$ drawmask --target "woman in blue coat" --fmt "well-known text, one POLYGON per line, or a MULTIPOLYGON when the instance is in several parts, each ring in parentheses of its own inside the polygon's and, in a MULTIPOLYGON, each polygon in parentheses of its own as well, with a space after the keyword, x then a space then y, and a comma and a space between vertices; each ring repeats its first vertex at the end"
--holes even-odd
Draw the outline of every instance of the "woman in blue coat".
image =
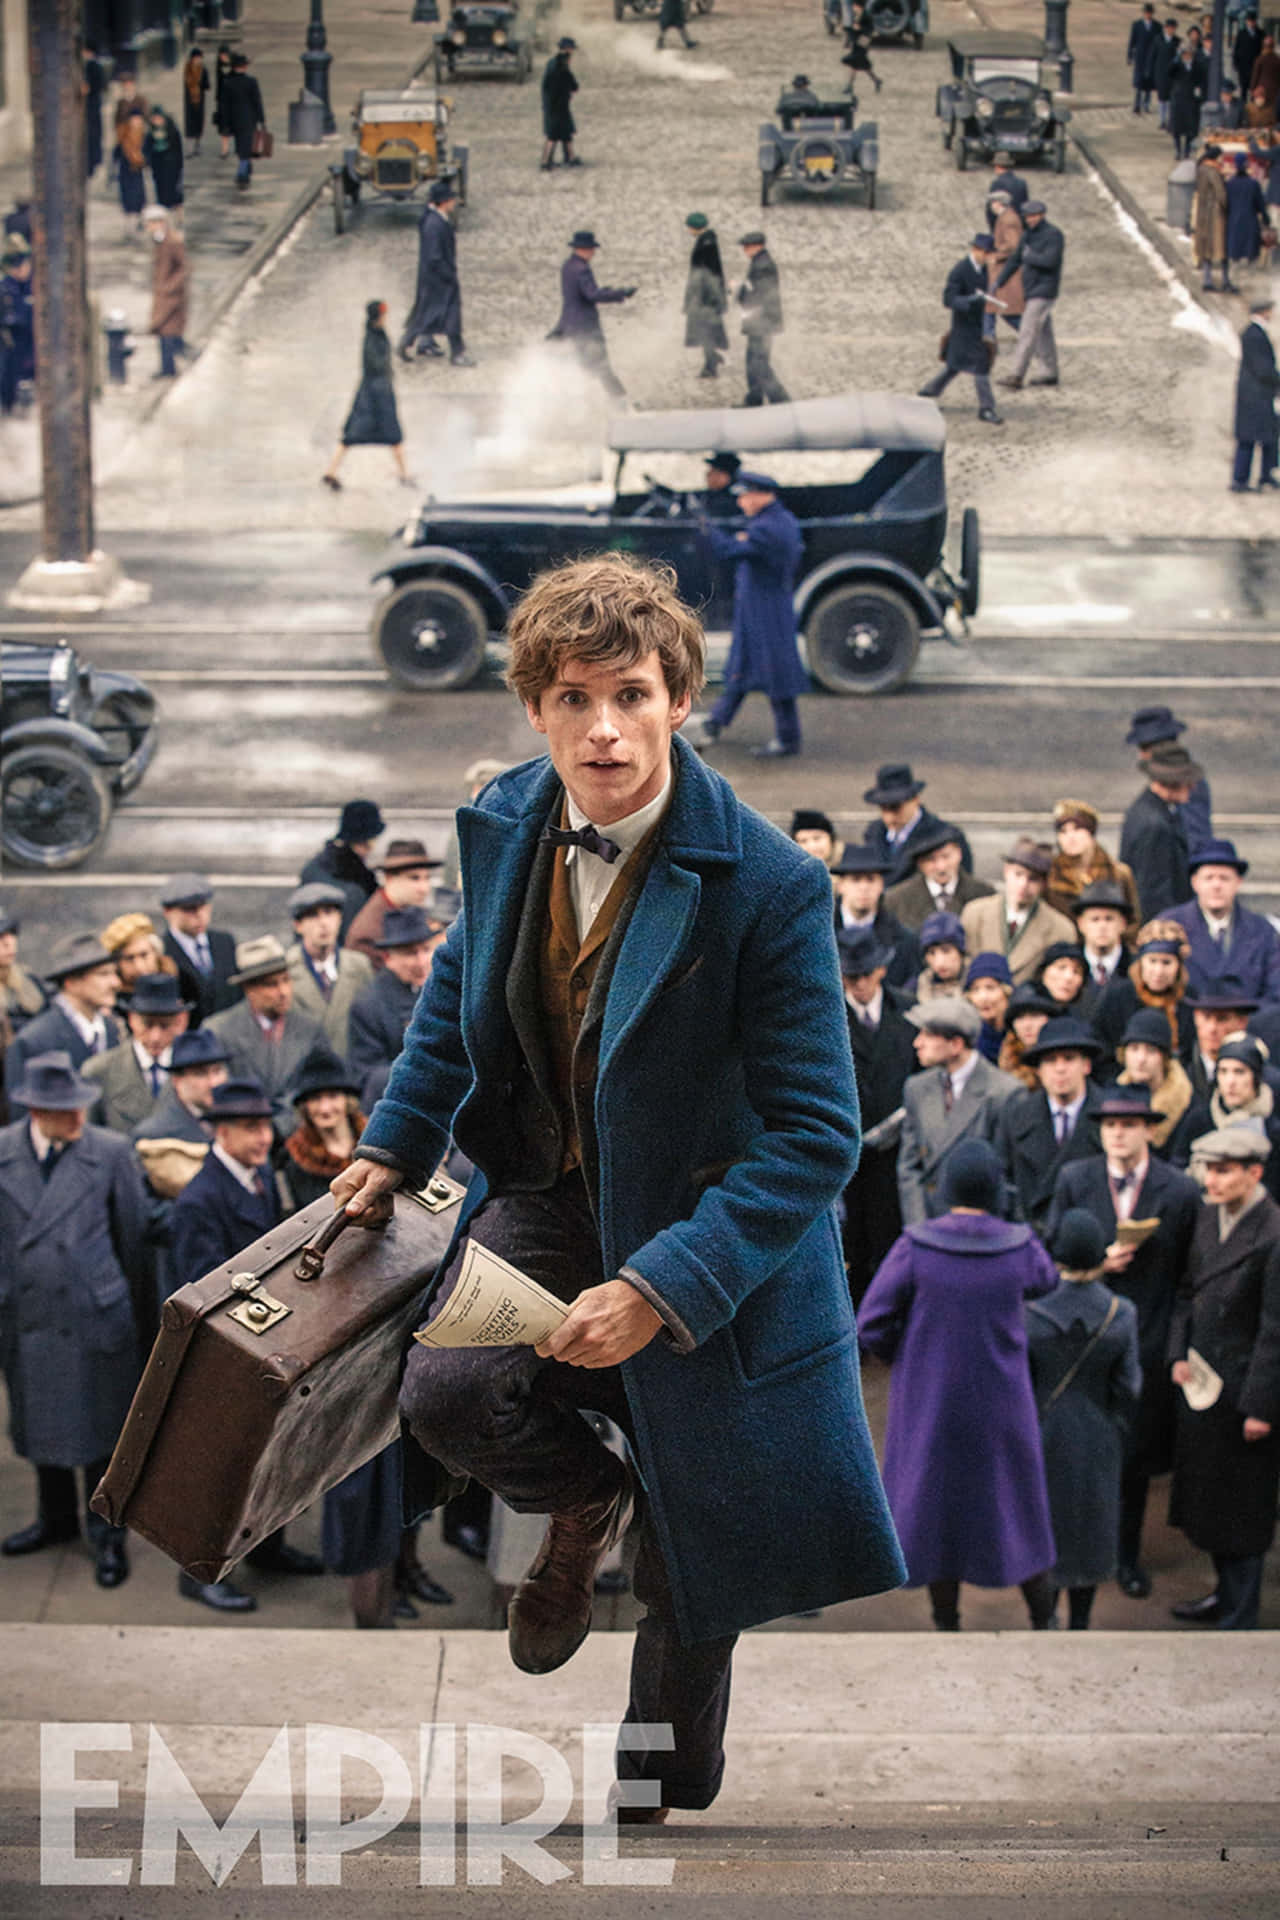
POLYGON ((960 1583, 994 1588, 1021 1585, 1035 1629, 1049 1626, 1057 1597, 1048 1572, 1056 1558, 1035 1400, 1031 1388, 1023 1303, 1057 1288, 1058 1271, 1030 1229, 997 1218, 1003 1180, 998 1162, 987 1142, 965 1140, 948 1158, 943 1178, 947 1213, 907 1228, 881 1264, 858 1313, 861 1345, 892 1364, 883 1472, 889 1502, 908 1566, 908 1585, 929 1587, 935 1625, 942 1631, 958 1631, 960 1583))
POLYGON ((793 596, 795 579, 803 553, 803 539, 797 519, 777 499, 777 484, 765 474, 741 472, 732 490, 750 525, 744 530, 722 530, 705 521, 703 530, 716 558, 736 566, 732 641, 721 697, 688 736, 697 745, 711 744, 729 725, 749 692, 765 692, 773 708, 775 738, 753 751, 753 757, 769 758, 798 755, 802 745, 797 696, 808 689, 808 678, 798 652, 793 596))
POLYGON ((1239 152, 1235 159, 1235 174, 1227 181, 1227 254, 1229 265, 1233 267, 1256 260, 1261 250, 1261 231, 1267 224, 1267 207, 1261 186, 1248 170, 1248 157, 1239 152))

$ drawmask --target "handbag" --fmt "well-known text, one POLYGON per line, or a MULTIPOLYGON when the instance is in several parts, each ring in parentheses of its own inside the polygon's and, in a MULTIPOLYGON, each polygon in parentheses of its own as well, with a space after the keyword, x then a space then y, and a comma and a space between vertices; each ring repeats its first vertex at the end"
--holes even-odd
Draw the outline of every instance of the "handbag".
POLYGON ((272 132, 264 125, 258 125, 254 131, 252 141, 252 157, 258 159, 264 159, 273 157, 274 142, 272 132))
POLYGON ((1274 248, 1280 238, 1276 228, 1270 225, 1265 225, 1261 230, 1260 238, 1262 247, 1266 249, 1274 248))

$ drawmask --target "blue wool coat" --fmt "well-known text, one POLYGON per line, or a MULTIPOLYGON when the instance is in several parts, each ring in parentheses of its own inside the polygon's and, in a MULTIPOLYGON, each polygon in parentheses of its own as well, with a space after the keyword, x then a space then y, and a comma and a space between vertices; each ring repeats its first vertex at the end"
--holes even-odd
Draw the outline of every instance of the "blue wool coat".
POLYGON ((808 679, 797 649, 793 596, 795 576, 803 553, 803 539, 797 519, 776 500, 747 522, 744 534, 708 526, 707 538, 717 558, 736 566, 732 642, 725 674, 726 690, 762 691, 772 699, 794 698, 808 689, 808 679))
MULTIPOLYGON (((676 737, 674 795, 616 961, 603 1014, 593 1116, 600 1154, 595 1204, 603 1265, 583 1286, 635 1269, 678 1316, 692 1347, 682 1351, 665 1331, 622 1367, 639 1458, 685 1641, 713 1639, 772 1618, 897 1586, 904 1571, 878 1476, 862 1403, 852 1315, 834 1208, 858 1161, 858 1108, 825 869, 738 801, 731 788, 676 737)), ((562 784, 546 758, 504 774, 457 821, 466 907, 437 955, 395 1068, 361 1142, 417 1170, 435 1165, 452 1137, 476 1165, 460 1233, 502 1159, 505 1113, 522 1058, 504 992, 537 840, 561 804, 562 784)))
POLYGON ((1187 964, 1190 991, 1193 996, 1209 991, 1225 976, 1239 982, 1248 998, 1265 1002, 1280 1002, 1280 938, 1268 918, 1235 904, 1225 950, 1220 949, 1212 937, 1198 901, 1193 900, 1170 910, 1166 917, 1178 923, 1188 935, 1190 949, 1187 964))

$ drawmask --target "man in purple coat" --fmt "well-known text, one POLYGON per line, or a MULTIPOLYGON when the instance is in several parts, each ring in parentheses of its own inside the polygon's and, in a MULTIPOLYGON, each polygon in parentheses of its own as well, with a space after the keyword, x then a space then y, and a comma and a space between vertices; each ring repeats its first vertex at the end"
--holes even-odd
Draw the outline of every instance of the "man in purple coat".
POLYGON ((1226 976, 1240 983, 1245 995, 1261 1004, 1280 1002, 1280 937, 1266 918, 1238 904, 1237 897, 1248 866, 1228 839, 1210 839, 1193 853, 1188 863, 1194 900, 1170 909, 1167 916, 1186 931, 1191 946, 1187 966, 1191 992, 1196 997, 1226 976))
POLYGON ((616 398, 625 399, 625 390, 609 363, 598 310, 603 304, 620 304, 634 295, 636 287, 615 288, 597 286, 592 268, 592 259, 600 244, 591 230, 577 230, 571 238, 569 256, 561 268, 562 309, 558 320, 548 339, 571 339, 583 368, 600 380, 609 394, 616 398))

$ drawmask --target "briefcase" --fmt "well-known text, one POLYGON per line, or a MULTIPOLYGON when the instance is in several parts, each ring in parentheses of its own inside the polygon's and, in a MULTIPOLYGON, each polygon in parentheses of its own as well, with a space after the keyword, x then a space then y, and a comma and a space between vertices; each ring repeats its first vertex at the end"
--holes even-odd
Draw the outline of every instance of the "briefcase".
POLYGON ((175 1292, 164 1305, 159 1331, 108 1468, 93 1497, 93 1511, 149 1540, 201 1582, 223 1579, 245 1554, 388 1445, 398 1434, 397 1397, 404 1343, 425 1316, 425 1297, 456 1228, 465 1188, 440 1172, 422 1190, 395 1192, 393 1218, 379 1231, 362 1229, 324 1196, 202 1279, 175 1292))
POLYGON ((273 133, 264 125, 259 125, 254 129, 251 148, 251 158, 264 159, 273 157, 274 145, 273 133))

